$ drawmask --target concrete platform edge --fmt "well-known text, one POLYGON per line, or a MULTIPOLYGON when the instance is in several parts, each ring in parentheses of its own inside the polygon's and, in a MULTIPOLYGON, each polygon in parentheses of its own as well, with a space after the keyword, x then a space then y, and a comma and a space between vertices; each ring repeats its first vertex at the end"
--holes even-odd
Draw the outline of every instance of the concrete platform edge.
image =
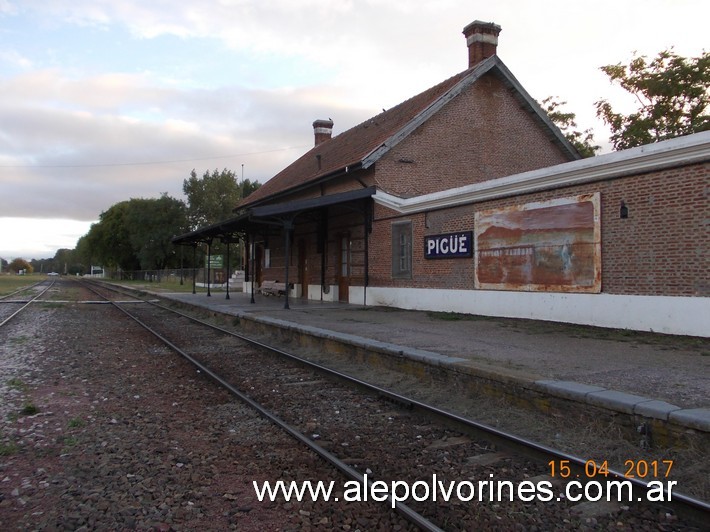
POLYGON ((444 367, 457 372, 501 382, 515 381, 519 386, 559 398, 587 404, 616 412, 638 416, 673 424, 689 429, 710 433, 710 408, 684 409, 678 406, 654 399, 570 381, 539 380, 530 381, 473 367, 469 360, 443 355, 433 352, 379 341, 353 335, 268 317, 256 316, 238 311, 235 315, 241 319, 250 320, 336 341, 348 343, 367 349, 371 349, 393 356, 407 357, 430 365, 444 367))
POLYGON ((234 308, 227 308, 186 301, 180 298, 171 298, 169 294, 151 293, 157 296, 164 297, 189 306, 201 307, 226 316, 232 316, 265 327, 275 327, 298 334, 351 346, 393 358, 404 359, 459 375, 466 375, 505 387, 512 386, 539 397, 531 402, 545 403, 544 396, 555 399, 608 412, 611 416, 626 415, 632 420, 624 422, 639 425, 647 422, 666 434, 701 433, 702 437, 710 438, 710 408, 692 408, 686 409, 655 399, 571 381, 560 381, 545 379, 527 379, 480 367, 470 360, 428 351, 307 325, 267 316, 260 316, 234 308))

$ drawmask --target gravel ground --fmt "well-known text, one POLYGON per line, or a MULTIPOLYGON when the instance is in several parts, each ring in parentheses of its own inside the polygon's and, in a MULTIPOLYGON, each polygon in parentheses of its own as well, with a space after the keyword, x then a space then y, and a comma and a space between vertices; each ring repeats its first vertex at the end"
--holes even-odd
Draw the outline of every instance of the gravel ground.
MULTIPOLYGON (((362 503, 261 503, 256 500, 251 480, 343 480, 308 452, 295 449, 292 440, 242 406, 128 320, 120 319, 109 306, 46 303, 33 306, 29 313, 9 326, 0 340, 0 523, 8 530, 88 530, 99 529, 210 530, 406 530, 408 526, 387 510, 362 503)), ((517 417, 506 405, 485 405, 485 414, 495 418, 517 417)), ((623 517, 616 522, 605 521, 611 528, 624 530, 631 526, 623 517)), ((674 521, 656 522, 659 530, 673 529, 674 521)), ((408 378, 400 378, 400 385, 408 389, 417 385, 408 378)), ((600 434, 605 446, 616 446, 609 434, 600 434)), ((520 424, 537 425, 527 415, 519 415, 520 424)), ((588 434, 583 437, 593 446, 601 445, 588 434)), ((545 432, 557 430, 547 425, 545 432)))
POLYGON ((389 530, 402 527, 398 516, 363 503, 343 503, 338 506, 315 503, 257 502, 251 480, 337 479, 337 473, 321 465, 310 452, 294 449, 293 441, 234 400, 188 364, 158 345, 128 319, 116 319, 116 310, 100 305, 58 305, 50 303, 37 305, 3 331, 0 349, 0 521, 4 530, 92 530, 96 529, 257 530, 360 529, 389 530))

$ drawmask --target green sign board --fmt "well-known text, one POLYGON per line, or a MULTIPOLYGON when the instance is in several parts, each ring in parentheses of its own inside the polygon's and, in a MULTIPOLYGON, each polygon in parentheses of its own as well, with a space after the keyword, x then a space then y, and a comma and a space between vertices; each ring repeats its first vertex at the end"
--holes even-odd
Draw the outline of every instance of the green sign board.
MULTIPOLYGON (((209 268, 214 269, 220 269, 224 267, 223 255, 214 255, 209 258, 209 268)), ((207 264, 207 260, 206 258, 206 262, 207 264)))

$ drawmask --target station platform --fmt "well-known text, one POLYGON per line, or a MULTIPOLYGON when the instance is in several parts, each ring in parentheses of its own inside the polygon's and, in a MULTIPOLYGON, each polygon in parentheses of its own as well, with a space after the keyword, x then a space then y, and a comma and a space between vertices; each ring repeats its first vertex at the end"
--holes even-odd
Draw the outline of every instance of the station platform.
POLYGON ((161 297, 235 316, 266 328, 272 327, 297 333, 409 359, 439 369, 448 369, 457 374, 500 382, 504 387, 516 386, 539 396, 547 396, 640 419, 646 419, 710 437, 710 339, 615 330, 539 321, 416 311, 289 298, 289 309, 284 309, 284 297, 255 295, 253 304, 249 293, 233 292, 227 300, 224 292, 214 291, 210 298, 204 293, 159 293, 161 297))

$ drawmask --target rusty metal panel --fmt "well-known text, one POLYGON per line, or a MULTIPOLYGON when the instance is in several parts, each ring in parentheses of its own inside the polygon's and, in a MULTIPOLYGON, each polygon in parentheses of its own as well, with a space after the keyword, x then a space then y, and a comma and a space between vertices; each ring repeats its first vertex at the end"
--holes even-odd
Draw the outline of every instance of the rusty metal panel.
POLYGON ((501 290, 599 293, 601 289, 600 193, 594 193, 477 212, 475 216, 475 288, 501 290))

